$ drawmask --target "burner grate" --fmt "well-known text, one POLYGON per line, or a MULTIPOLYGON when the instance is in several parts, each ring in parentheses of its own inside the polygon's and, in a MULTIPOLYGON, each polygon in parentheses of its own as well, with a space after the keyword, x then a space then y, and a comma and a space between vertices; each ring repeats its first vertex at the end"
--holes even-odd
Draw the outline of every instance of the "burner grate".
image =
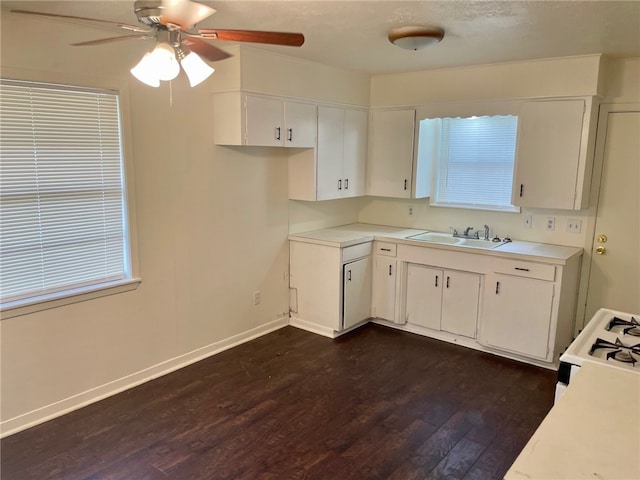
POLYGON ((589 351, 589 355, 620 362, 631 364, 634 368, 638 360, 634 355, 640 355, 640 343, 632 346, 624 344, 618 337, 614 343, 600 338, 597 338, 595 343, 591 347, 589 351))
POLYGON ((627 335, 636 336, 640 337, 640 323, 633 316, 629 321, 614 316, 605 328, 605 330, 620 333, 627 335))

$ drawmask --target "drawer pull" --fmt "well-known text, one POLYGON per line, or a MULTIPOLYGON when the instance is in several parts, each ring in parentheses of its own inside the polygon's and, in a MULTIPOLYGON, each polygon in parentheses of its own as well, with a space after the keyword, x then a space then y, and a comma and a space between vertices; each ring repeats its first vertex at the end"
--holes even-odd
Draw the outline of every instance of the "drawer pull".
POLYGON ((519 267, 514 267, 515 270, 529 272, 530 270, 531 269, 519 267))
POLYGON ((389 248, 380 248, 381 251, 390 252, 391 252, 391 249, 389 248))

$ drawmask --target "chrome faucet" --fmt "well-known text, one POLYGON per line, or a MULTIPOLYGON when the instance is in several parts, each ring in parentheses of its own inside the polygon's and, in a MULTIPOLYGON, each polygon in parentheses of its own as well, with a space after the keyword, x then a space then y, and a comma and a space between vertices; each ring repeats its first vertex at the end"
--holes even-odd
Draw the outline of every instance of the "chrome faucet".
POLYGON ((465 237, 469 237, 470 236, 470 232, 472 231, 474 227, 472 226, 468 226, 464 231, 464 235, 465 237))

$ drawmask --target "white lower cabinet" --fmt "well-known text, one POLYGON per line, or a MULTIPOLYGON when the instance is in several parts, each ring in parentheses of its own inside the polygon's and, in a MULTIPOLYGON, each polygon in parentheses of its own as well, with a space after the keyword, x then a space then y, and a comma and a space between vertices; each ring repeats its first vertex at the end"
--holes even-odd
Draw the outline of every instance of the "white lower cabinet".
POLYGON ((408 323, 436 330, 441 330, 471 338, 475 338, 478 315, 478 304, 480 288, 480 275, 472 273, 441 269, 415 264, 407 264, 406 298, 406 319, 408 323))
POLYGON ((396 253, 396 244, 376 242, 373 270, 372 299, 372 316, 390 321, 395 321, 396 317, 397 266, 396 253))
POLYGON ((554 282, 502 274, 487 275, 485 290, 482 327, 482 342, 488 346, 530 357, 543 360, 548 359, 552 345, 550 345, 550 330, 552 322, 552 309, 554 297, 554 282))
POLYGON ((290 304, 292 324, 323 335, 333 337, 338 333, 369 318, 371 314, 371 291, 372 273, 371 242, 364 243, 343 248, 298 241, 290 241, 290 304))

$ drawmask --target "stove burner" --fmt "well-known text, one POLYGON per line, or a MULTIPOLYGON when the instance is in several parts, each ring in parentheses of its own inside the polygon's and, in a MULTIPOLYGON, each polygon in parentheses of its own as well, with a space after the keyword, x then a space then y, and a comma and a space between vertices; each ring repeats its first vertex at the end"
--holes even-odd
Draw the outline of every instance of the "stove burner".
POLYGON ((640 355, 640 344, 629 346, 631 345, 626 345, 617 337, 614 343, 601 339, 602 338, 597 338, 595 343, 591 347, 588 354, 590 355, 602 358, 603 357, 602 353, 597 353, 601 350, 609 350, 604 353, 604 358, 608 360, 612 359, 624 363, 630 363, 633 367, 638 360, 633 355, 640 355))
POLYGON ((640 323, 633 317, 628 321, 622 319, 618 317, 614 317, 608 324, 605 328, 608 331, 621 332, 623 335, 640 336, 640 323))

